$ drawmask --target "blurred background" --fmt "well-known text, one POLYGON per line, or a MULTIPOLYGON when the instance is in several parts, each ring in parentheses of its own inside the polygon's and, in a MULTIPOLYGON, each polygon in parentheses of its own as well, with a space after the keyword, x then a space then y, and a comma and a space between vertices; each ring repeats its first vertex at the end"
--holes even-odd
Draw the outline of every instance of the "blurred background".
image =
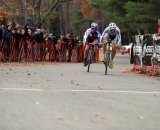
POLYGON ((13 26, 17 24, 24 26, 27 24, 33 29, 38 28, 43 28, 49 32, 55 34, 55 35, 60 34, 64 34, 71 33, 74 35, 78 35, 83 36, 85 30, 90 27, 90 23, 94 21, 98 23, 100 32, 102 32, 105 28, 110 22, 115 22, 121 30, 123 44, 128 44, 131 40, 131 36, 136 34, 140 34, 157 33, 158 27, 157 21, 160 16, 160 12, 159 10, 160 4, 160 0, 0 0, 0 21, 1 25, 6 25, 11 22, 13 26))

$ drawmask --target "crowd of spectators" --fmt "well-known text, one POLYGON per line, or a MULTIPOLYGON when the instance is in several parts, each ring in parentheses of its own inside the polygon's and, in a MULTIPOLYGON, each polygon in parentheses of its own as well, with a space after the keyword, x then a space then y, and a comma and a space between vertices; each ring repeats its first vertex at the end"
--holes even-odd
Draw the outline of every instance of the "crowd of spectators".
POLYGON ((83 61, 83 46, 82 41, 79 36, 75 36, 69 33, 65 35, 64 34, 58 35, 53 35, 52 33, 48 33, 47 30, 37 28, 33 30, 31 29, 29 25, 26 24, 23 28, 17 24, 17 25, 13 27, 10 23, 6 26, 0 25, 0 60, 1 62, 12 61, 61 61, 74 62, 78 62, 83 61))

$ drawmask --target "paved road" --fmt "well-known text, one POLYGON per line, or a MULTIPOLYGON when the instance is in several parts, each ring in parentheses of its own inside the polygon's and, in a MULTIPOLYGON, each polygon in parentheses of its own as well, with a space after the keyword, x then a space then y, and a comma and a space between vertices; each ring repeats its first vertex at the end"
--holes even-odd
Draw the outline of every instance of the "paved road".
POLYGON ((146 77, 122 72, 131 67, 128 63, 128 56, 118 56, 115 60, 115 65, 113 70, 109 70, 109 76, 104 76, 104 66, 101 64, 93 64, 91 67, 91 72, 87 74, 86 69, 83 65, 78 63, 65 64, 54 63, 50 64, 46 63, 40 64, 34 64, 21 66, 20 64, 11 64, 13 65, 0 64, 0 130, 160 130, 160 81, 150 77, 146 77))

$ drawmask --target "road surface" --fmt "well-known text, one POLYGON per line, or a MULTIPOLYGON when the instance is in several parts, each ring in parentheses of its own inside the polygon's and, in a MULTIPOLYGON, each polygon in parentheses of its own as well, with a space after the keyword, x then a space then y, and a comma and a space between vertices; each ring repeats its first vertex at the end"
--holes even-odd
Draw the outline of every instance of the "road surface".
POLYGON ((83 67, 82 63, 44 63, 28 64, 14 63, 10 65, 9 63, 0 63, 0 130, 160 130, 160 81, 150 77, 146 77, 129 73, 124 73, 125 69, 131 68, 128 57, 119 55, 115 59, 114 69, 109 71, 107 76, 104 75, 104 67, 102 63, 92 64, 91 67, 90 73, 87 73, 87 68, 83 67))

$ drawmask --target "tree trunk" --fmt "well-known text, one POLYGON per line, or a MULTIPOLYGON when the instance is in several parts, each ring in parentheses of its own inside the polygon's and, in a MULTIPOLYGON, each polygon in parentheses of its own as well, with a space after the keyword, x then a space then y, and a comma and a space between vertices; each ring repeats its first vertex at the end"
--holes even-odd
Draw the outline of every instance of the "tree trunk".
POLYGON ((34 0, 36 1, 34 10, 35 14, 35 18, 36 22, 35 20, 36 26, 36 27, 40 28, 41 26, 41 21, 40 12, 41 4, 41 0, 34 0))
POLYGON ((60 16, 59 14, 60 22, 60 32, 61 34, 65 34, 64 30, 63 21, 63 11, 62 4, 60 4, 59 8, 59 12, 60 16))
POLYGON ((29 23, 28 22, 28 18, 27 5, 27 0, 25 0, 25 16, 24 14, 25 18, 25 24, 29 23))
POLYGON ((23 9, 23 3, 24 2, 20 1, 20 24, 23 25, 24 25, 25 21, 24 15, 25 17, 24 13, 25 15, 25 13, 23 9))
POLYGON ((47 13, 41 21, 41 25, 44 24, 44 23, 51 12, 58 7, 59 0, 55 0, 55 1, 50 8, 50 10, 49 8, 47 13))
POLYGON ((67 0, 67 12, 66 25, 66 33, 69 33, 69 0, 67 0))
MULTIPOLYGON (((46 19, 49 21, 47 21, 48 29, 47 29, 50 34, 51 32, 51 23, 50 19, 46 19)), ((50 1, 48 0, 48 10, 50 7, 50 1)))

